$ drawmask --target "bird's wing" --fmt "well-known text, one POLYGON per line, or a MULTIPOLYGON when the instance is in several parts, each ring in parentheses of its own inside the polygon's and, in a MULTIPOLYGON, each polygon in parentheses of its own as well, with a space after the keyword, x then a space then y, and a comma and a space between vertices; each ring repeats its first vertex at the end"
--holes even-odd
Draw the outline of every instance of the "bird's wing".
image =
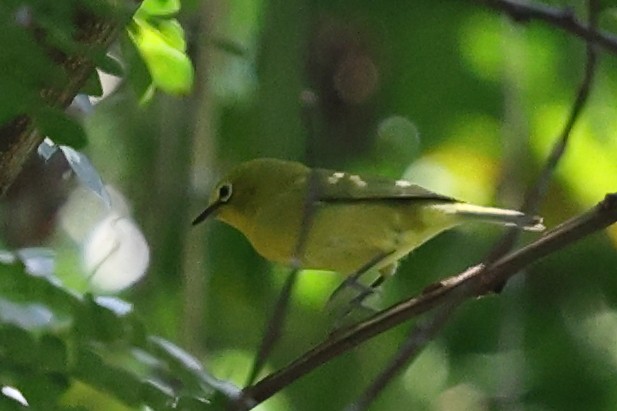
POLYGON ((319 169, 315 170, 318 183, 316 188, 319 201, 326 202, 367 202, 383 200, 392 200, 408 201, 413 200, 439 202, 458 202, 456 199, 436 193, 404 180, 392 180, 387 178, 359 176, 351 173, 335 172, 328 170, 319 169))

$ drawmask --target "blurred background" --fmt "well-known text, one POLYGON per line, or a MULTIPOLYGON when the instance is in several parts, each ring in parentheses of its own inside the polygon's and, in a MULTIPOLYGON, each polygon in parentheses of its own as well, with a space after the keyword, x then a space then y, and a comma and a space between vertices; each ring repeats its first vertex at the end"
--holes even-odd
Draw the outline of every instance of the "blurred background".
MULTIPOLYGON (((288 269, 265 262, 236 230, 214 221, 191 229, 190 222, 205 206, 210 189, 222 173, 243 160, 265 156, 297 160, 316 166, 406 178, 435 191, 475 203, 517 208, 565 123, 583 73, 586 46, 578 39, 540 23, 517 25, 474 2, 321 1, 293 0, 185 0, 180 18, 196 70, 194 90, 183 98, 157 94, 145 105, 126 83, 109 81, 111 91, 85 120, 90 143, 84 151, 108 187, 112 208, 67 176, 68 167, 60 157, 46 163, 45 181, 35 177, 43 165, 35 161, 8 195, 2 241, 12 248, 44 246, 54 250, 57 275, 68 285, 81 292, 113 293, 133 303, 151 333, 169 338, 198 357, 215 376, 243 385, 288 269), (20 213, 36 205, 41 211, 20 213)), ((385 391, 371 409, 380 410, 617 410, 617 230, 611 229, 545 259, 511 282, 501 294, 466 303, 435 342, 385 391)), ((617 58, 602 54, 590 100, 572 135, 566 155, 560 163, 540 212, 549 228, 595 204, 617 187, 617 58)), ((384 334, 313 372, 259 407, 263 410, 339 410, 363 391, 405 339, 409 323, 384 334)), ((469 226, 442 234, 410 255, 380 294, 383 308, 420 292, 426 285, 480 262, 504 230, 497 227, 469 226)), ((266 367, 269 372, 281 367, 326 337, 332 324, 325 303, 342 278, 335 273, 303 272, 295 289, 282 338, 266 367)), ((125 409, 100 398, 82 394, 90 410, 125 409)), ((617 9, 604 8, 599 23, 606 29, 617 29, 617 9)), ((584 1, 552 1, 551 5, 571 7, 584 18, 584 1)), ((525 234, 522 241, 532 240, 536 234, 525 234)))

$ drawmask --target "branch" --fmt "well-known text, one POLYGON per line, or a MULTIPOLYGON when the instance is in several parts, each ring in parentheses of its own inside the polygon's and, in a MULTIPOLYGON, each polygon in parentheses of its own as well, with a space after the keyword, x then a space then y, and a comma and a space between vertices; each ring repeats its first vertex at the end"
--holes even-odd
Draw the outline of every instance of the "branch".
POLYGON ((617 192, 608 195, 591 210, 568 221, 552 230, 536 241, 504 257, 488 266, 478 265, 443 281, 437 286, 427 290, 419 296, 403 301, 344 331, 332 338, 318 345, 288 365, 251 386, 243 389, 243 403, 256 405, 266 400, 288 385, 330 360, 350 350, 377 335, 438 306, 447 305, 488 293, 497 285, 506 281, 524 268, 544 257, 611 225, 617 221, 617 192))
MULTIPOLYGON (((520 270, 538 259, 617 221, 617 198, 615 194, 609 196, 593 210, 561 226, 534 243, 487 266, 479 265, 442 282, 440 286, 392 307, 322 343, 286 367, 243 391, 243 404, 256 405, 322 364, 386 330, 437 307, 441 308, 435 314, 413 328, 407 341, 389 365, 349 410, 364 410, 385 386, 432 338, 445 324, 452 311, 470 297, 483 295, 497 288, 520 270)), ((509 0, 480 0, 491 8, 507 12, 516 21, 539 19, 587 40, 587 58, 583 78, 570 114, 562 131, 554 146, 536 183, 526 194, 523 210, 530 213, 535 213, 541 200, 544 196, 556 167, 564 153, 572 131, 588 98, 594 76, 597 58, 593 43, 617 54, 617 37, 596 30, 597 16, 597 2, 590 0, 590 24, 586 26, 569 10, 562 10, 539 5, 528 5, 509 0)), ((494 250, 487 261, 492 262, 511 250, 520 232, 512 229, 494 250)))
POLYGON ((263 336, 246 383, 248 385, 253 384, 266 363, 277 342, 279 341, 289 308, 293 289, 297 281, 299 270, 294 268, 289 274, 285 283, 279 295, 271 315, 270 316, 263 336))
POLYGON ((395 376, 397 376, 404 368, 408 366, 410 359, 415 358, 422 350, 433 338, 436 333, 442 328, 450 317, 451 312, 456 308, 452 303, 438 308, 432 317, 424 320, 412 328, 404 344, 397 352, 388 365, 377 377, 355 402, 345 409, 345 411, 361 411, 366 410, 371 403, 376 399, 379 394, 395 376))
MULTIPOLYGON (((108 0, 93 0, 97 7, 104 5, 112 9, 116 13, 101 15, 93 15, 90 10, 80 10, 75 17, 76 30, 74 39, 84 46, 87 51, 95 50, 104 52, 117 37, 128 22, 132 14, 141 1, 137 0, 126 0, 119 2, 108 0)), ((0 126, 0 197, 4 194, 21 170, 25 162, 42 141, 43 136, 35 130, 32 119, 27 115, 21 115, 0 126)), ((51 47, 46 47, 47 54, 53 57, 54 62, 63 68, 66 75, 66 81, 58 87, 42 89, 39 93, 41 97, 50 107, 66 108, 85 83, 94 69, 95 65, 92 60, 84 55, 83 51, 68 55, 51 47)), ((96 55, 95 51, 87 55, 96 55)), ((38 36, 44 38, 43 34, 38 36)))
MULTIPOLYGON (((383 389, 412 361, 417 357, 425 346, 432 341, 445 325, 452 314, 464 300, 459 298, 433 312, 412 330, 404 345, 398 351, 388 365, 348 410, 353 411, 365 411, 383 389)), ((521 210, 527 214, 533 215, 537 213, 540 203, 545 196, 555 170, 565 151, 572 131, 587 101, 595 75, 597 63, 597 56, 594 44, 587 40, 586 45, 586 60, 584 74, 569 116, 560 135, 555 142, 546 162, 535 183, 526 193, 524 203, 521 210)), ((501 257, 511 250, 520 236, 521 231, 516 229, 509 229, 484 261, 489 264, 501 257)), ((589 26, 592 31, 596 29, 599 9, 598 0, 589 0, 588 4, 589 20, 589 26)), ((500 283, 496 288, 501 289, 505 283, 500 283)))
POLYGON ((306 161, 312 168, 308 181, 308 194, 303 205, 301 228, 294 250, 294 265, 280 293, 272 313, 269 319, 251 370, 246 385, 253 384, 281 336, 289 307, 293 288, 296 283, 301 264, 299 256, 303 255, 304 250, 315 212, 315 208, 321 189, 317 175, 314 171, 314 158, 315 120, 317 97, 312 90, 306 89, 301 93, 300 98, 302 109, 302 119, 307 132, 306 161))
POLYGON ((542 4, 534 4, 524 3, 514 0, 475 0, 478 2, 485 5, 489 8, 509 14, 512 19, 518 22, 526 22, 530 20, 540 20, 571 34, 593 43, 614 54, 617 54, 617 36, 606 31, 598 30, 587 25, 578 19, 570 9, 566 8, 562 9, 546 6, 542 4))

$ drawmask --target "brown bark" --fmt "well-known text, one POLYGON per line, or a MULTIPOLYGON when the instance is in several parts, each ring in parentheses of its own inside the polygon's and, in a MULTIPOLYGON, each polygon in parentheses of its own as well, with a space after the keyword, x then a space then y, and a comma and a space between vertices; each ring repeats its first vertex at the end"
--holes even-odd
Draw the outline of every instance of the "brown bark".
MULTIPOLYGON (((92 12, 93 7, 88 10, 80 10, 75 13, 75 33, 74 40, 84 47, 80 53, 67 54, 58 49, 44 45, 45 33, 34 27, 31 28, 36 37, 55 64, 61 67, 66 75, 64 83, 51 88, 41 89, 39 94, 44 104, 59 108, 67 107, 93 72, 95 64, 89 56, 100 55, 105 52, 128 22, 133 12, 139 6, 139 1, 131 0, 92 0, 91 6, 96 6, 97 10, 108 10, 109 12, 98 14, 92 12)), ((24 164, 45 137, 35 130, 32 117, 26 115, 20 115, 0 126, 0 196, 4 195, 21 170, 24 164)))

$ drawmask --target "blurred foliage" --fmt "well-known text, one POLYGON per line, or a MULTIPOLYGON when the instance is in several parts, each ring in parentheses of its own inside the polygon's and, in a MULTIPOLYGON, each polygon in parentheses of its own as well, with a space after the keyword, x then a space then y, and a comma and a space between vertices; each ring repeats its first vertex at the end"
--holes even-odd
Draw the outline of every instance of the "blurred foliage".
MULTIPOLYGON (((130 37, 144 61, 152 82, 151 87, 155 87, 172 94, 186 94, 191 90, 193 83, 193 67, 189 58, 185 52, 186 46, 183 30, 179 23, 173 16, 178 13, 180 6, 179 1, 168 0, 164 1, 154 0, 146 0, 138 10, 129 29, 130 37)), ((150 93, 153 91, 149 88, 150 93)))
MULTIPOLYGON (((146 278, 114 297, 88 287, 91 274, 83 261, 84 242, 104 213, 99 199, 60 205, 67 199, 66 164, 37 166, 9 194, 2 207, 4 247, 48 246, 54 253, 4 254, 0 267, 0 386, 17 387, 34 409, 126 410, 131 409, 217 409, 219 400, 244 384, 264 329, 288 270, 263 261, 239 233, 214 221, 190 231, 190 221, 201 210, 216 177, 238 161, 263 156, 302 160, 313 165, 407 178, 436 191, 478 203, 517 207, 565 122, 584 68, 585 42, 538 22, 517 25, 473 2, 320 1, 278 0, 182 1, 146 0, 109 56, 96 56, 96 64, 105 72, 123 77, 110 93, 104 76, 94 76, 85 89, 90 95, 107 94, 79 124, 61 112, 47 109, 38 91, 58 83, 64 75, 46 49, 74 50, 74 7, 92 6, 103 13, 107 2, 79 0, 60 2, 10 0, 0 3, 0 91, 0 124, 27 113, 59 145, 82 146, 111 192, 115 211, 136 221, 149 245, 150 263, 146 278), (42 276, 28 264, 38 265, 53 261, 42 276), (48 189, 24 190, 29 180, 48 189), (33 27, 50 34, 42 40, 33 27)), ((499 294, 466 303, 437 340, 379 397, 372 410, 465 410, 514 409, 537 410, 617 410, 617 252, 617 230, 611 228, 536 264, 499 294)), ((549 228, 594 204, 616 188, 617 162, 617 57, 602 52, 594 87, 540 212, 549 228)), ((356 397, 389 360, 407 333, 401 326, 316 370, 260 406, 262 410, 339 410, 356 397)), ((470 226, 442 234, 409 256, 379 296, 384 307, 415 294, 434 281, 481 261, 501 232, 500 228, 470 226)), ((280 368, 328 335, 332 322, 324 305, 341 278, 333 273, 306 271, 299 275, 283 335, 261 376, 280 368)), ((617 31, 614 5, 606 1, 600 18, 603 29, 617 31)), ((584 18, 585 1, 552 0, 547 5, 570 8, 584 18)), ((0 409, 21 409, 18 403, 0 394, 0 409)))
POLYGON ((147 336, 129 303, 112 297, 85 295, 79 296, 59 286, 56 279, 31 275, 19 263, 0 265, 0 358, 3 365, 0 376, 3 385, 18 387, 33 409, 72 409, 74 396, 98 390, 110 393, 119 401, 128 406, 148 405, 153 409, 203 409, 218 382, 201 368, 198 361, 170 342, 155 336, 147 336), (88 388, 68 389, 77 381, 87 384, 88 388))

